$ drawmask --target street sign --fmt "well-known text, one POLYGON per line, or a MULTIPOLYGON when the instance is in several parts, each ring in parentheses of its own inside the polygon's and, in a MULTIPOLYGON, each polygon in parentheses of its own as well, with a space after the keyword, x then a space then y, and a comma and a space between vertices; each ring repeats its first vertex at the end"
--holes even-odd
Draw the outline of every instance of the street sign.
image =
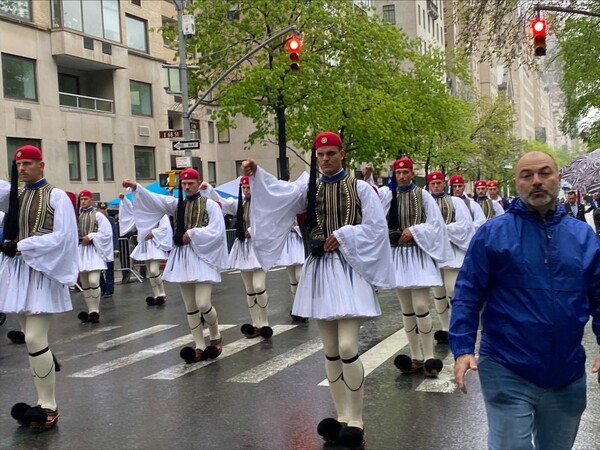
POLYGON ((176 157, 175 160, 177 169, 192 167, 192 157, 184 156, 180 157, 176 157))
POLYGON ((181 129, 177 130, 171 130, 159 131, 159 138, 163 139, 166 138, 182 138, 183 136, 183 131, 184 130, 181 129))
POLYGON ((200 141, 198 140, 183 140, 179 141, 173 141, 172 144, 172 149, 175 150, 186 150, 199 149, 200 147, 200 141))

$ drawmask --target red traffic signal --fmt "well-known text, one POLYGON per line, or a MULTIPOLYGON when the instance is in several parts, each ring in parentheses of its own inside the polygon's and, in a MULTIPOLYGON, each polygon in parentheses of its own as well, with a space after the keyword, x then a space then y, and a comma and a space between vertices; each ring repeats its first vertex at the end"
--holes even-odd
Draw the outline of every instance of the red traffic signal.
POLYGON ((287 40, 286 45, 289 53, 290 63, 290 69, 293 71, 299 70, 300 65, 299 62, 300 58, 299 53, 302 45, 302 41, 297 37, 292 37, 287 40))
POLYGON ((531 26, 532 30, 533 38, 533 48, 535 56, 546 56, 546 41, 547 25, 545 20, 537 18, 533 21, 531 26))

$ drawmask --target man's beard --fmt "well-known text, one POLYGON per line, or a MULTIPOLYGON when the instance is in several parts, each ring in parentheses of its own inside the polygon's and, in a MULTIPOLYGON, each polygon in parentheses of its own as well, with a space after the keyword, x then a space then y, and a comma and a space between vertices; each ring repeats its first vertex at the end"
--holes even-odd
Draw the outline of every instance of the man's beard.
POLYGON ((533 207, 539 207, 555 203, 558 197, 560 186, 557 185, 553 192, 547 189, 541 189, 536 191, 532 191, 526 194, 518 191, 520 197, 524 203, 533 207), (539 194, 541 190, 545 194, 542 196, 533 197, 534 194, 539 194))

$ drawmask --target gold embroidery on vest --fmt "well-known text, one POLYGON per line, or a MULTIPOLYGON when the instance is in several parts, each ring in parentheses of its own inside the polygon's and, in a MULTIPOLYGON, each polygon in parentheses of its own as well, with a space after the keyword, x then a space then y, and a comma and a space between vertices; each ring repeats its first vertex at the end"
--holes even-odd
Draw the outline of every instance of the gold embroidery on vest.
POLYGON ((78 229, 79 239, 92 233, 98 231, 98 226, 96 220, 96 210, 93 208, 87 211, 81 211, 78 220, 78 229))
POLYGON ((441 211, 445 224, 450 224, 456 222, 455 213, 455 209, 450 196, 448 195, 444 195, 441 197, 434 197, 437 204, 441 211))
POLYGON ((19 240, 32 236, 47 234, 53 232, 54 215, 55 211, 50 204, 50 197, 53 186, 49 184, 47 184, 36 189, 23 189, 19 191, 19 240))

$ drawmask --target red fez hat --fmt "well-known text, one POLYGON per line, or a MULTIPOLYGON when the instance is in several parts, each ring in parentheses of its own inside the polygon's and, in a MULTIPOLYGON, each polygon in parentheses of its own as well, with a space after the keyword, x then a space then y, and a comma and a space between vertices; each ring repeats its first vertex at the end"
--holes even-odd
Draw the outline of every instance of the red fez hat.
POLYGON ((249 177, 247 176, 242 176, 240 179, 240 185, 249 185, 250 183, 249 177))
POLYGON ((476 187, 474 188, 481 187, 487 187, 487 182, 484 180, 477 180, 474 185, 476 187))
POLYGON ((313 145, 317 149, 323 146, 336 146, 342 148, 343 146, 342 141, 339 135, 330 131, 325 131, 320 133, 315 137, 313 145))
POLYGON ((42 160, 42 154, 40 149, 34 146, 30 145, 26 145, 17 149, 14 155, 14 160, 17 161, 25 159, 42 160))
POLYGON ((88 198, 92 198, 93 196, 92 192, 89 190, 81 190, 79 194, 79 198, 88 197, 88 198))
POLYGON ((413 163, 411 159, 407 157, 403 157, 401 158, 396 160, 393 164, 393 171, 395 171, 399 169, 408 169, 412 170, 413 168, 413 163))
POLYGON ((455 174, 450 177, 450 185, 459 184, 464 184, 464 180, 462 176, 459 174, 455 174))
POLYGON ((181 172, 180 175, 180 179, 183 180, 200 180, 200 176, 198 171, 192 168, 187 168, 181 172))
POLYGON ((489 182, 488 180, 487 186, 490 187, 498 187, 499 185, 498 181, 496 180, 490 180, 489 182))
POLYGON ((433 171, 427 175, 427 183, 429 183, 433 181, 444 181, 444 175, 439 171, 433 171))

